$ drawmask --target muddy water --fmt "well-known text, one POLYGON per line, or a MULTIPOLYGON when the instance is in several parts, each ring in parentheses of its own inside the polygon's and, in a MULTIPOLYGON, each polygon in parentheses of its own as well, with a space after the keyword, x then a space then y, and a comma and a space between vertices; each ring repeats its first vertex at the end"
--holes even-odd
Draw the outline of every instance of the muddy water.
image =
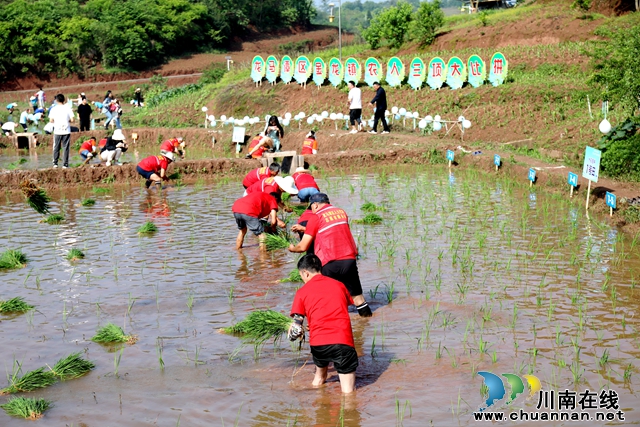
MULTIPOLYGON (((21 362, 25 371, 52 363, 71 352, 82 351, 98 366, 89 375, 28 394, 56 402, 38 425, 132 426, 147 425, 170 426, 314 426, 473 425, 472 415, 483 403, 479 371, 536 375, 546 391, 615 389, 627 421, 640 421, 636 392, 638 379, 637 282, 640 277, 639 243, 594 219, 586 217, 580 203, 571 204, 559 197, 535 192, 506 180, 482 176, 470 171, 450 176, 444 168, 432 170, 321 178, 318 184, 354 219, 365 216, 359 207, 367 201, 382 206, 383 226, 351 225, 361 252, 359 266, 365 293, 375 313, 370 320, 351 316, 360 361, 356 394, 342 399, 334 370, 325 388, 310 388, 313 368, 307 345, 299 353, 285 341, 276 347, 268 343, 257 356, 251 347, 239 348, 239 339, 218 333, 217 329, 240 320, 252 309, 269 307, 287 313, 298 284, 277 282, 294 268, 295 257, 285 251, 261 252, 252 236, 243 252, 233 250, 236 228, 229 206, 242 191, 239 183, 167 188, 162 196, 137 189, 118 189, 102 197, 80 192, 57 198, 53 211, 63 210, 67 221, 58 227, 38 223, 39 216, 21 204, 0 205, 2 249, 21 248, 31 259, 24 270, 1 272, 0 297, 22 296, 38 308, 31 315, 0 316, 0 357, 9 372, 14 359, 21 362), (111 320, 140 338, 135 345, 108 348, 88 341, 97 327, 111 320), (136 228, 149 219, 161 229, 153 236, 138 237, 136 228), (64 256, 71 247, 83 249, 87 259, 71 263, 64 256), (98 199, 94 207, 81 207, 78 202, 87 195, 98 199), (607 349, 608 361, 600 358, 607 349)), ((535 411, 539 398, 526 399, 527 390, 512 403, 497 402, 497 409, 535 411)), ((0 426, 29 425, 0 413, 0 426)))

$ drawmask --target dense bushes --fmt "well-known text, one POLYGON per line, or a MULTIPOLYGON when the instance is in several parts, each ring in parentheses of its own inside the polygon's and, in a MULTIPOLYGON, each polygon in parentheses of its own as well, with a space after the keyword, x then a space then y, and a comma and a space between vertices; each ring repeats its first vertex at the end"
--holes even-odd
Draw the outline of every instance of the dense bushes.
POLYGON ((0 47, 3 54, 0 58, 0 80, 27 73, 44 73, 64 71, 83 73, 100 62, 107 66, 133 70, 140 69, 163 62, 167 56, 225 45, 233 35, 242 35, 250 25, 262 31, 293 25, 308 25, 315 12, 311 0, 87 0, 16 0, 0 7, 0 47))
POLYGON ((636 135, 630 138, 617 140, 609 144, 602 154, 601 165, 602 169, 608 176, 628 179, 636 181, 640 181, 640 135, 636 135))

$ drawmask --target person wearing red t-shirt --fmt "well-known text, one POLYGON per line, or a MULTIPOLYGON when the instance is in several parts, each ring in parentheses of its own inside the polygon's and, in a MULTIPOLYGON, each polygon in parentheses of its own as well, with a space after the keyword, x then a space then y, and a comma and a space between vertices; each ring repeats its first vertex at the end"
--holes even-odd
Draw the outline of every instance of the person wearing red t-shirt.
POLYGON ((302 226, 298 224, 292 227, 293 231, 305 231, 302 240, 296 245, 291 244, 288 249, 292 252, 304 253, 310 246, 311 242, 314 242, 314 252, 320 259, 322 263, 322 274, 335 279, 343 283, 351 295, 360 316, 369 317, 373 314, 364 297, 357 267, 356 259, 358 251, 349 227, 347 214, 344 210, 330 205, 328 196, 323 193, 318 193, 310 197, 309 201, 315 216, 310 216, 304 230, 302 226))
POLYGON ((79 150, 80 155, 84 160, 83 164, 87 164, 93 158, 97 151, 97 145, 96 138, 92 136, 89 140, 83 142, 79 150))
POLYGON ((315 131, 310 131, 306 136, 302 146, 301 155, 313 155, 317 154, 318 150, 318 144, 315 135, 315 131))
POLYGON ((304 335, 303 322, 306 316, 310 335, 309 342, 314 363, 316 367, 315 375, 312 385, 318 387, 326 381, 329 362, 333 364, 339 376, 342 393, 352 393, 355 389, 355 372, 358 365, 358 357, 355 349, 351 324, 348 308, 353 302, 352 298, 341 282, 321 274, 322 265, 320 259, 311 253, 301 258, 297 266, 302 279, 305 284, 296 292, 290 314, 294 320, 288 332, 289 340, 294 341, 304 335))
POLYGON ((245 195, 251 194, 256 192, 273 193, 280 195, 284 192, 294 195, 298 194, 298 191, 295 185, 293 178, 290 176, 284 178, 279 176, 269 177, 265 178, 261 181, 255 183, 245 190, 245 195))
POLYGON ((181 136, 177 138, 173 138, 162 142, 160 148, 160 153, 163 155, 169 152, 174 153, 178 155, 183 159, 185 158, 186 143, 181 136))
POLYGON ((161 188, 162 180, 168 180, 166 172, 169 164, 174 161, 174 154, 169 152, 163 155, 154 156, 150 156, 141 160, 137 166, 137 172, 146 179, 145 187, 149 188, 152 183, 158 184, 161 188))
POLYGON ((261 158, 263 154, 267 149, 271 149, 273 146, 273 140, 268 137, 260 135, 256 135, 252 140, 249 145, 249 151, 245 158, 261 158))
POLYGON ((295 172, 292 176, 294 180, 296 187, 298 190, 298 197, 301 202, 307 202, 312 195, 320 192, 319 188, 314 178, 308 170, 302 167, 298 167, 295 172))
POLYGON ((268 217, 268 223, 272 226, 276 226, 283 228, 287 225, 277 217, 279 193, 270 193, 256 192, 247 195, 239 199, 234 202, 232 209, 239 231, 236 241, 236 249, 242 249, 244 238, 247 232, 247 227, 255 235, 259 237, 259 241, 262 246, 266 237, 264 234, 264 226, 261 220, 263 218, 268 217))
MULTIPOLYGON (((291 231, 296 232, 301 241, 304 236, 304 232, 309 219, 316 215, 312 211, 311 204, 307 208, 298 219, 297 223, 291 227, 291 231)), ((309 246, 306 251, 306 254, 314 254, 314 244, 312 239, 309 246)))
POLYGON ((274 162, 268 167, 263 167, 255 169, 251 171, 247 174, 243 180, 242 185, 246 189, 257 182, 269 177, 274 177, 279 174, 280 170, 280 165, 274 162))

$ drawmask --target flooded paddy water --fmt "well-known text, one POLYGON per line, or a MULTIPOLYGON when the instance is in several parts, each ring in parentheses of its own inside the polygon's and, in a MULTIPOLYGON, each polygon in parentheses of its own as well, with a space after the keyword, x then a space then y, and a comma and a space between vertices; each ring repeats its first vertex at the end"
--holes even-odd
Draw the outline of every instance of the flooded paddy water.
MULTIPOLYGON (((52 211, 63 210, 66 220, 61 226, 38 223, 40 217, 23 203, 0 205, 2 250, 21 249, 30 259, 25 269, 0 272, 0 300, 22 295, 36 310, 20 316, 0 316, 0 357, 9 374, 14 360, 20 361, 24 372, 51 363, 72 352, 83 351, 97 368, 82 378, 63 382, 25 395, 50 399, 55 404, 38 423, 49 426, 196 426, 376 426, 473 425, 473 412, 485 404, 479 371, 537 376, 546 391, 616 390, 626 423, 640 420, 637 392, 639 347, 636 288, 640 275, 639 241, 585 215, 583 204, 567 202, 563 196, 538 192, 511 180, 466 170, 450 175, 446 168, 433 167, 400 172, 322 177, 317 181, 335 205, 344 208, 353 220, 364 216, 361 206, 370 201, 381 208, 382 225, 351 225, 360 250, 359 271, 374 317, 367 319, 351 314, 359 362, 355 394, 342 397, 335 371, 331 370, 325 387, 312 389, 313 366, 307 343, 299 352, 284 339, 277 347, 269 343, 256 353, 252 346, 241 348, 239 338, 218 333, 219 328, 233 324, 257 308, 270 308, 287 313, 299 284, 280 282, 295 266, 296 256, 284 250, 263 253, 252 236, 241 253, 233 249, 237 231, 230 207, 242 191, 241 182, 200 184, 150 193, 139 188, 117 187, 102 195, 81 191, 54 200, 52 211), (98 326, 113 322, 139 337, 134 345, 104 346, 89 341, 98 326), (160 230, 151 236, 139 236, 135 229, 150 219, 160 230), (83 249, 87 258, 71 263, 64 258, 69 248, 83 249), (96 198, 95 206, 80 206, 83 197, 96 198)), ((499 411, 535 411, 539 399, 526 390, 508 405, 504 399, 495 405, 499 411)), ((20 426, 29 423, 0 413, 0 426, 20 426)))

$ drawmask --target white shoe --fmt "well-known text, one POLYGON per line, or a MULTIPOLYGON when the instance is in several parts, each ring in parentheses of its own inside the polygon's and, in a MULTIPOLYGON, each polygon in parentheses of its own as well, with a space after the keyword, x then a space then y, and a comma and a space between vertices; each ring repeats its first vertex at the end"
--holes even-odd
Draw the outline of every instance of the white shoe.
POLYGON ((62 169, 66 169, 69 167, 66 166, 62 166, 62 169))
POLYGON ((351 134, 355 134, 359 132, 355 129, 349 132, 351 134))
POLYGON ((58 166, 59 165, 55 164, 54 163, 53 168, 58 168, 58 166))
POLYGON ((107 161, 106 164, 107 168, 109 166, 111 166, 111 162, 109 161, 107 161))
POLYGON ((116 162, 116 165, 121 166, 124 164, 121 162, 116 162))
POLYGON ((391 132, 387 131, 383 131, 383 132, 380 133, 382 134, 388 134, 391 132))
POLYGON ((370 134, 377 134, 377 131, 373 130, 369 131, 370 134))

